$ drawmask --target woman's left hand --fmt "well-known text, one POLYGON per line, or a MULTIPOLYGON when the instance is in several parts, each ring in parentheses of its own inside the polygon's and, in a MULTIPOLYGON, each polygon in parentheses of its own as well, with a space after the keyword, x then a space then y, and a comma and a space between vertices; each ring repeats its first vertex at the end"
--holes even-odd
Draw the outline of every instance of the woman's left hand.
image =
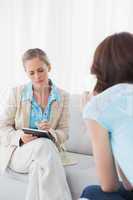
POLYGON ((50 122, 46 121, 42 121, 38 123, 38 128, 43 130, 50 131, 48 130, 52 127, 51 126, 50 122))
POLYGON ((117 169, 120 176, 122 180, 122 183, 125 189, 131 191, 129 190, 133 190, 133 186, 132 185, 128 180, 120 167, 118 163, 117 164, 117 169))

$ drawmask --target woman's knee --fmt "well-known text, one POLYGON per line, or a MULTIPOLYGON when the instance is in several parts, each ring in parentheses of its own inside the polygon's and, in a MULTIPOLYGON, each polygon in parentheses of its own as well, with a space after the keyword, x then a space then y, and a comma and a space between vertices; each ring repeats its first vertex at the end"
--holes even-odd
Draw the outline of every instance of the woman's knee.
POLYGON ((34 148, 33 158, 31 168, 30 166, 30 171, 35 171, 35 170, 40 168, 43 173, 44 171, 43 169, 45 168, 45 172, 50 173, 51 169, 52 171, 53 166, 58 165, 59 165, 60 159, 59 153, 57 149, 53 143, 51 143, 53 142, 47 139, 39 138, 40 139, 35 139, 37 140, 33 142, 34 148))
POLYGON ((122 197, 126 194, 123 195, 123 193, 119 191, 115 192, 103 192, 100 186, 96 185, 97 186, 89 186, 85 188, 81 196, 82 197, 87 198, 91 200, 104 200, 102 199, 110 200, 115 200, 113 199, 122 200, 126 199, 122 197))
POLYGON ((49 153, 52 154, 58 154, 58 151, 55 145, 51 140, 43 138, 39 138, 35 140, 34 139, 33 146, 34 144, 34 149, 35 153, 40 155, 43 154, 43 156, 47 156, 49 153))

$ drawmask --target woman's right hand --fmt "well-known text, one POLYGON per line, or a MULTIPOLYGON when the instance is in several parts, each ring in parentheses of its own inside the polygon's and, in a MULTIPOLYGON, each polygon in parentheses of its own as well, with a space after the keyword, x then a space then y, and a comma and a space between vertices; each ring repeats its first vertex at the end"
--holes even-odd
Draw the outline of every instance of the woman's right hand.
POLYGON ((33 140, 39 138, 36 136, 32 136, 32 134, 26 134, 24 133, 21 137, 22 142, 25 144, 33 140))

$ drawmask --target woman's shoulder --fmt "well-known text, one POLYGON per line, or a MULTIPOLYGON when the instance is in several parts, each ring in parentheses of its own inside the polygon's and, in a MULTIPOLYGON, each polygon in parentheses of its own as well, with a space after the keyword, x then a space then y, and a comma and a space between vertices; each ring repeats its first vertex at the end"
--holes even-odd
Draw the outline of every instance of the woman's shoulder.
POLYGON ((119 83, 121 84, 117 84, 105 90, 98 95, 99 96, 104 96, 102 97, 106 96, 104 97, 109 96, 116 95, 117 96, 122 95, 126 93, 128 93, 133 91, 133 84, 125 83, 119 83))
POLYGON ((20 91, 20 92, 27 88, 28 87, 30 83, 24 83, 26 84, 21 84, 11 88, 9 89, 15 92, 16 91, 20 91))
POLYGON ((100 106, 106 107, 107 106, 112 104, 110 103, 114 103, 121 100, 122 101, 123 99, 128 97, 129 96, 133 96, 133 84, 123 83, 119 84, 118 84, 111 87, 107 89, 101 93, 96 96, 96 100, 94 101, 98 101, 100 106))
POLYGON ((24 93, 25 94, 28 90, 28 86, 29 88, 30 83, 26 83, 24 84, 18 85, 9 89, 9 98, 13 98, 17 99, 18 102, 18 98, 20 101, 21 99, 24 93))
POLYGON ((57 90, 61 98, 68 98, 70 95, 67 91, 61 88, 57 87, 57 90))
POLYGON ((103 112, 109 108, 115 105, 115 106, 123 108, 126 107, 127 103, 128 102, 129 102, 130 97, 133 98, 133 84, 129 84, 123 83, 122 84, 118 84, 113 86, 109 88, 97 95, 93 97, 92 98, 86 105, 84 111, 84 116, 86 116, 93 113, 93 114, 97 115, 99 112, 99 114, 103 112))

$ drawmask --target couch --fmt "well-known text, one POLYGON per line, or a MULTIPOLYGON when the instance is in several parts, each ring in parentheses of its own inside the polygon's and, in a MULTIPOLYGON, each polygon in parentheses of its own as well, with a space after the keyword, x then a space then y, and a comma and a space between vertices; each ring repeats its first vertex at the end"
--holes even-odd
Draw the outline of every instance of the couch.
MULTIPOLYGON (((68 183, 69 186, 71 191, 73 200, 75 200, 79 198, 82 191, 85 186, 98 183, 98 181, 95 170, 95 166, 93 158, 91 145, 89 137, 89 133, 87 133, 82 117, 82 114, 80 108, 80 95, 71 95, 70 98, 70 126, 69 139, 66 143, 65 148, 66 152, 62 155, 70 159, 72 165, 68 165, 64 166, 68 183)), ((26 191, 28 179, 28 175, 26 174, 19 174, 8 169, 7 169, 6 173, 2 176, 0 176, 0 188, 1 186, 0 195, 0 200, 24 200, 25 198, 26 191)))

